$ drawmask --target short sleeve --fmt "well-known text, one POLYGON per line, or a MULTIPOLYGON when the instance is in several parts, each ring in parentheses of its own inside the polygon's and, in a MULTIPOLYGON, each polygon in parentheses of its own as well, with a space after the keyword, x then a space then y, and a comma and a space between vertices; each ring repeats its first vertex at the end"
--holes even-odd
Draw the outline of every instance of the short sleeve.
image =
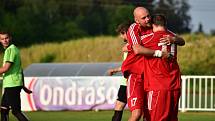
POLYGON ((16 53, 15 48, 9 48, 5 50, 4 58, 4 62, 14 62, 15 61, 16 53))
POLYGON ((127 34, 128 40, 128 42, 131 46, 136 44, 140 44, 141 42, 141 38, 139 34, 140 32, 139 33, 140 28, 139 30, 139 25, 135 23, 133 24, 129 27, 129 29, 127 34))

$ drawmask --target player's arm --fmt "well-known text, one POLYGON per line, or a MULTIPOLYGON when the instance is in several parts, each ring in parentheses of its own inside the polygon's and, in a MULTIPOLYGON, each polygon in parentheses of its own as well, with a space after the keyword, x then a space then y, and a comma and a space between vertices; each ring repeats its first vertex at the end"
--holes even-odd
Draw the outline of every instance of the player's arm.
POLYGON ((181 37, 176 35, 174 36, 165 35, 167 36, 163 36, 160 40, 161 43, 166 43, 167 45, 170 44, 175 44, 179 46, 184 46, 185 44, 185 40, 181 37))
POLYGON ((142 54, 148 56, 152 56, 155 52, 155 50, 152 50, 144 47, 144 46, 137 44, 135 45, 132 46, 132 47, 135 54, 142 54))
POLYGON ((130 51, 129 48, 129 44, 127 42, 122 48, 122 52, 129 52, 130 51))
POLYGON ((179 45, 180 46, 184 46, 185 45, 185 41, 182 37, 175 35, 177 36, 173 37, 173 43, 179 45))
POLYGON ((169 53, 166 51, 157 50, 153 50, 148 48, 145 48, 144 46, 137 44, 135 45, 132 46, 132 47, 135 54, 141 54, 147 56, 155 57, 159 57, 168 58, 169 57, 169 53))
POLYGON ((6 62, 0 69, 0 74, 2 74, 8 71, 12 65, 12 63, 10 62, 6 62))
POLYGON ((113 75, 118 72, 121 72, 121 67, 116 67, 118 68, 109 69, 108 71, 108 75, 112 76, 113 75))
POLYGON ((139 35, 139 30, 140 32, 139 27, 141 27, 137 24, 136 23, 132 24, 129 28, 127 32, 127 36, 128 40, 127 40, 130 46, 137 44, 140 44, 141 42, 141 37, 139 35))
POLYGON ((141 41, 141 38, 139 34, 139 25, 137 24, 132 24, 129 29, 127 33, 128 40, 127 49, 128 51, 132 51, 133 50, 135 54, 140 54, 136 52, 135 53, 134 46, 134 45, 138 45, 136 46, 140 45, 141 41))

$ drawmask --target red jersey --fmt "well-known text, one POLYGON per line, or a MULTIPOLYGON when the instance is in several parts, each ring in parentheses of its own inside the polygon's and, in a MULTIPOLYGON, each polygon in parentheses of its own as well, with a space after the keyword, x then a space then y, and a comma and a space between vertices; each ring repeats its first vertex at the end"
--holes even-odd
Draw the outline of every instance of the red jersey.
POLYGON ((145 88, 151 90, 171 90, 180 89, 181 85, 181 78, 179 66, 177 62, 177 48, 175 44, 159 46, 159 45, 163 45, 160 43, 160 38, 161 38, 165 35, 175 36, 174 35, 174 34, 168 31, 159 31, 143 39, 142 44, 145 46, 143 47, 149 48, 155 50, 160 50, 165 49, 173 55, 173 59, 169 60, 162 58, 149 57, 145 57, 144 64, 145 62, 144 67, 145 67, 144 72, 145 88))
POLYGON ((142 62, 143 55, 137 55, 133 52, 132 47, 132 45, 139 44, 141 44, 141 36, 143 36, 147 34, 152 32, 152 28, 147 27, 144 28, 140 27, 140 25, 136 23, 133 23, 129 28, 128 33, 127 31, 128 45, 128 49, 129 51, 126 60, 124 60, 121 67, 122 71, 123 74, 126 79, 131 73, 136 74, 142 74, 143 72, 143 60, 142 62))

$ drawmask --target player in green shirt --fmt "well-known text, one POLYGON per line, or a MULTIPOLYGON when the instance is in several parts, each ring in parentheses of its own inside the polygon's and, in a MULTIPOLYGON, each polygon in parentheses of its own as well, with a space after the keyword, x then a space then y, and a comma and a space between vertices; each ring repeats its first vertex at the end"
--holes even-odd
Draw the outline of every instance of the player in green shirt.
POLYGON ((20 94, 21 90, 23 87, 23 79, 20 54, 19 49, 13 44, 12 44, 10 35, 8 33, 4 32, 0 32, 0 41, 4 49, 5 49, 3 61, 3 65, 0 69, 0 74, 3 74, 3 86, 4 92, 2 97, 1 106, 1 121, 9 121, 9 113, 10 107, 12 110, 12 114, 20 121, 28 121, 27 117, 21 112, 21 103, 20 94))

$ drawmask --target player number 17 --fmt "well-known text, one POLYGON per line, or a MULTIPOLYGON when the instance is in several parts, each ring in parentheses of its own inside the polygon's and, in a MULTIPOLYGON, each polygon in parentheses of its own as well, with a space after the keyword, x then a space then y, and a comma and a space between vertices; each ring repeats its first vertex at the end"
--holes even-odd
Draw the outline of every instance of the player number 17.
POLYGON ((131 102, 132 106, 135 106, 137 99, 138 98, 132 98, 131 102))

